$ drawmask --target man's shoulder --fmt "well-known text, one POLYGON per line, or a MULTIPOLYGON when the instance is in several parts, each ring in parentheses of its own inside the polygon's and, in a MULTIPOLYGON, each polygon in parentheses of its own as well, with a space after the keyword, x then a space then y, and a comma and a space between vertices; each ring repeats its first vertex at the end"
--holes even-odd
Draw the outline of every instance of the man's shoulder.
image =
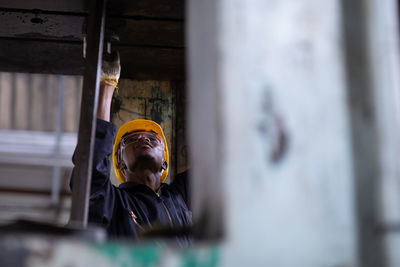
POLYGON ((116 125, 111 122, 105 121, 101 119, 97 119, 96 122, 96 131, 112 132, 115 136, 115 132, 116 133, 118 129, 116 125))

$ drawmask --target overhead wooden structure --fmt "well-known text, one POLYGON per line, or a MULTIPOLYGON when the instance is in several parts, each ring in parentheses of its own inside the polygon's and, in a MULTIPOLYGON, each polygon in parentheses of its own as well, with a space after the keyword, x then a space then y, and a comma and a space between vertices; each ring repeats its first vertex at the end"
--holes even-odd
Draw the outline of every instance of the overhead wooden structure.
MULTIPOLYGON (((2 0, 0 4, 0 71, 60 74, 83 75, 84 70, 83 47, 83 41, 87 31, 88 3, 84 0, 64 0, 60 1, 46 0, 42 1, 2 0)), ((121 0, 114 0, 107 3, 107 12, 105 38, 116 33, 120 39, 119 43, 112 42, 112 45, 117 47, 121 55, 122 72, 121 77, 136 79, 160 79, 175 80, 184 78, 184 0, 145 0, 141 1, 121 0)))

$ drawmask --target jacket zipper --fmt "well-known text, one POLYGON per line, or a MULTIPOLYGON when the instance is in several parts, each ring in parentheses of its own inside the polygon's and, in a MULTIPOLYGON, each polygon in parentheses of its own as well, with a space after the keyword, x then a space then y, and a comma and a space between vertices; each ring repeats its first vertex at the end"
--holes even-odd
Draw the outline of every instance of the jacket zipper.
POLYGON ((173 224, 171 216, 169 211, 164 202, 161 198, 159 194, 157 193, 156 192, 157 197, 161 200, 162 205, 164 208, 169 219, 169 221, 172 228, 173 226, 173 224))
MULTIPOLYGON (((159 193, 156 193, 157 197, 160 199, 163 206, 169 219, 171 227, 173 227, 173 224, 171 216, 169 211, 164 202, 160 196, 159 193)), ((183 247, 181 242, 179 238, 177 236, 176 239, 180 247, 183 247)))
POLYGON ((134 222, 141 231, 142 231, 144 230, 142 226, 138 223, 136 219, 137 219, 137 216, 132 212, 134 211, 129 211, 129 213, 134 222))

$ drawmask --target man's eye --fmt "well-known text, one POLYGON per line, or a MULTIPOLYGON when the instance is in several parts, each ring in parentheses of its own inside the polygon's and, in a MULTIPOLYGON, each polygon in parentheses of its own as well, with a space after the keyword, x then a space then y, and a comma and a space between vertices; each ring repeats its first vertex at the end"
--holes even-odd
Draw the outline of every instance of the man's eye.
POLYGON ((158 139, 154 137, 151 137, 149 138, 151 142, 157 142, 157 144, 159 140, 158 139))
POLYGON ((125 141, 125 143, 128 143, 135 142, 139 139, 135 136, 131 136, 133 137, 128 137, 125 141))

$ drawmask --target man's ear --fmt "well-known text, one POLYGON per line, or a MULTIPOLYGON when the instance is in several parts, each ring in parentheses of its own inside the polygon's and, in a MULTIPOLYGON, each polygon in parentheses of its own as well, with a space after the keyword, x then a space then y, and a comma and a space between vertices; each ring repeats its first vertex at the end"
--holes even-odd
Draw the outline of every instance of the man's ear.
POLYGON ((126 165, 123 160, 121 160, 118 165, 118 168, 121 172, 122 170, 127 168, 126 165))
POLYGON ((168 164, 166 160, 164 160, 161 167, 164 171, 165 170, 168 168, 168 164))
POLYGON ((126 172, 127 167, 123 160, 120 160, 122 161, 118 164, 118 168, 123 175, 126 176, 125 170, 126 172))

